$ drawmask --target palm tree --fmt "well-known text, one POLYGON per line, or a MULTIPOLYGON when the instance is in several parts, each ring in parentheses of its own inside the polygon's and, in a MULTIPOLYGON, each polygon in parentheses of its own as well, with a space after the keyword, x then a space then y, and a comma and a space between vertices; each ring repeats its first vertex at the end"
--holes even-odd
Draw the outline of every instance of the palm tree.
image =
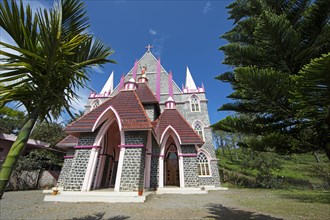
POLYGON ((22 1, 18 4, 13 0, 9 3, 5 0, 0 5, 0 25, 15 41, 16 45, 11 45, 0 41, 1 46, 11 49, 11 53, 0 49, 1 60, 0 87, 0 107, 10 102, 16 101, 25 107, 27 112, 26 120, 16 140, 13 144, 3 164, 0 174, 0 198, 2 198, 7 184, 21 152, 24 148, 26 143, 37 120, 50 120, 58 118, 63 111, 67 111, 71 116, 70 109, 71 102, 78 96, 75 91, 86 86, 88 79, 87 72, 92 66, 115 62, 106 58, 113 53, 113 50, 98 40, 94 40, 92 35, 88 33, 89 21, 83 4, 78 0, 58 0, 51 9, 39 10, 33 13, 28 4, 24 9, 22 1))

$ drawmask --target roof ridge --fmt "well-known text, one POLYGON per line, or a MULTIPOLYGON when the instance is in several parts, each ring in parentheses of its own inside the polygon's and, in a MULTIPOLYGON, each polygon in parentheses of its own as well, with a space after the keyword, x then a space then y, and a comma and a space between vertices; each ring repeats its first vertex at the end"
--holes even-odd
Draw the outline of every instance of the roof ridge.
POLYGON ((121 92, 120 90, 119 93, 118 93, 114 96, 113 97, 109 97, 108 101, 107 99, 104 103, 102 103, 98 106, 87 113, 81 116, 77 119, 72 122, 63 129, 65 130, 73 125, 78 121, 90 114, 92 113, 90 112, 92 112, 101 106, 105 105, 105 103, 109 102, 111 100, 121 92))
POLYGON ((183 120, 194 132, 203 143, 206 143, 204 141, 190 124, 182 115, 177 109, 166 109, 165 107, 164 112, 167 110, 175 110, 178 114, 183 120))
POLYGON ((150 128, 154 128, 153 127, 149 118, 140 100, 138 96, 134 90, 132 90, 132 91, 136 98, 144 114, 147 119, 148 123, 150 127, 150 128))

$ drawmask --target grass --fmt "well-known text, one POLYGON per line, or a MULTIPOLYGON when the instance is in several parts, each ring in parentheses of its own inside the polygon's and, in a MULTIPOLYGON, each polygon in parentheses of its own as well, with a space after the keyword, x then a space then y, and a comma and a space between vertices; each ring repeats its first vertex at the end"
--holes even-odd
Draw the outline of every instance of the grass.
POLYGON ((328 219, 330 207, 330 191, 295 190, 281 190, 259 189, 229 189, 228 193, 223 196, 230 199, 245 209, 255 212, 267 213, 273 216, 279 216, 285 219, 328 219))
MULTIPOLYGON (((315 158, 312 154, 294 154, 289 156, 282 156, 278 155, 282 168, 281 170, 276 170, 273 174, 284 177, 284 179, 287 183, 287 187, 299 189, 300 188, 317 188, 324 189, 323 185, 325 181, 316 174, 322 172, 317 168, 318 164, 315 158)), ((257 173, 257 170, 246 169, 242 169, 241 163, 242 163, 242 149, 231 149, 232 158, 227 150, 224 155, 222 150, 218 148, 218 156, 220 160, 220 167, 230 171, 248 176, 255 177, 257 173)), ((327 173, 330 173, 330 163, 328 159, 325 155, 319 155, 323 165, 327 173)))

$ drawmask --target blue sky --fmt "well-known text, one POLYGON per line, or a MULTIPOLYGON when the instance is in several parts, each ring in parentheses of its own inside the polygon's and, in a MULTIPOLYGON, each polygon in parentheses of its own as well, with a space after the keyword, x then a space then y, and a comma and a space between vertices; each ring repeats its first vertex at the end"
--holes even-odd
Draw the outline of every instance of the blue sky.
MULTIPOLYGON (((86 0, 85 3, 91 26, 90 31, 97 37, 113 48, 116 52, 108 58, 115 60, 118 64, 107 64, 101 69, 96 68, 90 75, 91 80, 90 85, 95 91, 100 91, 113 69, 115 73, 115 84, 119 83, 120 76, 127 73, 133 66, 135 60, 140 58, 146 50, 145 46, 149 44, 154 46, 151 51, 157 57, 161 58, 162 64, 167 71, 172 71, 173 78, 180 87, 185 80, 186 65, 189 67, 197 86, 205 85, 206 95, 209 101, 208 105, 211 123, 215 123, 229 113, 216 111, 221 105, 229 101, 226 97, 232 92, 230 86, 213 78, 219 74, 231 70, 231 67, 222 64, 224 57, 222 52, 217 49, 227 43, 220 36, 232 28, 232 21, 226 20, 229 16, 225 7, 234 1, 138 1, 120 0, 116 1, 102 0, 86 0)), ((78 109, 83 109, 81 103, 85 101, 89 93, 88 89, 79 92, 82 99, 74 106, 78 109)), ((34 7, 52 6, 52 1, 38 1, 28 1, 34 7)))

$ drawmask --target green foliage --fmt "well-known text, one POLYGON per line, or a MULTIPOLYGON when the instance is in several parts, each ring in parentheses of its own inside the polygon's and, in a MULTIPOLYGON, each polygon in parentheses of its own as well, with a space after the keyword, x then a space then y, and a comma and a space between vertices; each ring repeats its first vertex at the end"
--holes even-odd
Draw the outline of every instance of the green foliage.
POLYGON ((281 179, 277 177, 274 173, 274 171, 278 171, 282 169, 282 165, 278 157, 275 153, 265 152, 250 151, 243 155, 241 165, 243 169, 252 169, 257 170, 256 179, 256 184, 263 188, 277 188, 281 187, 281 179))
POLYGON ((329 61, 330 41, 330 26, 329 22, 330 2, 326 0, 306 1, 295 0, 285 1, 238 0, 228 6, 230 17, 235 23, 234 28, 222 36, 230 43, 219 48, 225 53, 224 63, 234 67, 234 71, 225 73, 215 78, 231 84, 234 92, 228 96, 233 102, 225 104, 218 110, 235 111, 235 115, 226 118, 213 125, 213 129, 239 133, 251 136, 238 144, 253 149, 280 153, 284 154, 309 152, 323 150, 330 160, 330 124, 329 103, 330 97, 329 93, 330 83, 329 77, 330 67, 329 61))
POLYGON ((88 70, 94 66, 101 66, 106 63, 115 63, 107 58, 114 52, 111 48, 95 38, 88 30, 89 22, 83 2, 76 0, 57 0, 52 8, 33 12, 28 4, 25 9, 21 0, 19 4, 14 0, 10 3, 6 0, 0 2, 0 26, 11 36, 16 44, 12 45, 0 41, 1 46, 10 50, 0 50, 1 57, 0 62, 0 108, 11 102, 18 102, 26 108, 27 112, 26 120, 3 164, 0 174, 0 199, 2 198, 5 188, 19 157, 29 138, 37 119, 41 121, 56 119, 65 111, 72 115, 70 110, 72 101, 76 98, 78 89, 86 87, 86 83, 89 79, 88 70))
POLYGON ((38 124, 36 125, 31 135, 31 138, 34 139, 50 143, 50 147, 53 148, 55 147, 57 143, 63 139, 66 135, 64 131, 63 130, 63 126, 60 124, 52 122, 53 123, 48 123, 42 122, 44 123, 38 124))
POLYGON ((17 164, 16 169, 17 170, 30 170, 28 171, 35 170, 43 169, 50 170, 59 170, 63 163, 63 154, 57 152, 44 149, 38 149, 30 152, 28 155, 20 157, 17 164))
POLYGON ((17 134, 21 128, 24 122, 24 117, 25 117, 24 113, 14 109, 5 106, 1 108, 0 109, 0 128, 4 133, 9 134, 17 134))
POLYGON ((266 152, 259 152, 248 149, 236 148, 238 149, 231 149, 231 154, 237 154, 239 157, 229 157, 230 153, 226 150, 225 154, 218 148, 217 155, 220 161, 220 172, 222 176, 222 181, 233 185, 237 187, 266 187, 267 183, 271 183, 273 188, 307 189, 320 190, 328 190, 330 187, 329 180, 330 168, 330 164, 325 154, 316 154, 319 161, 316 160, 314 155, 308 153, 302 154, 295 154, 284 156, 266 152))

